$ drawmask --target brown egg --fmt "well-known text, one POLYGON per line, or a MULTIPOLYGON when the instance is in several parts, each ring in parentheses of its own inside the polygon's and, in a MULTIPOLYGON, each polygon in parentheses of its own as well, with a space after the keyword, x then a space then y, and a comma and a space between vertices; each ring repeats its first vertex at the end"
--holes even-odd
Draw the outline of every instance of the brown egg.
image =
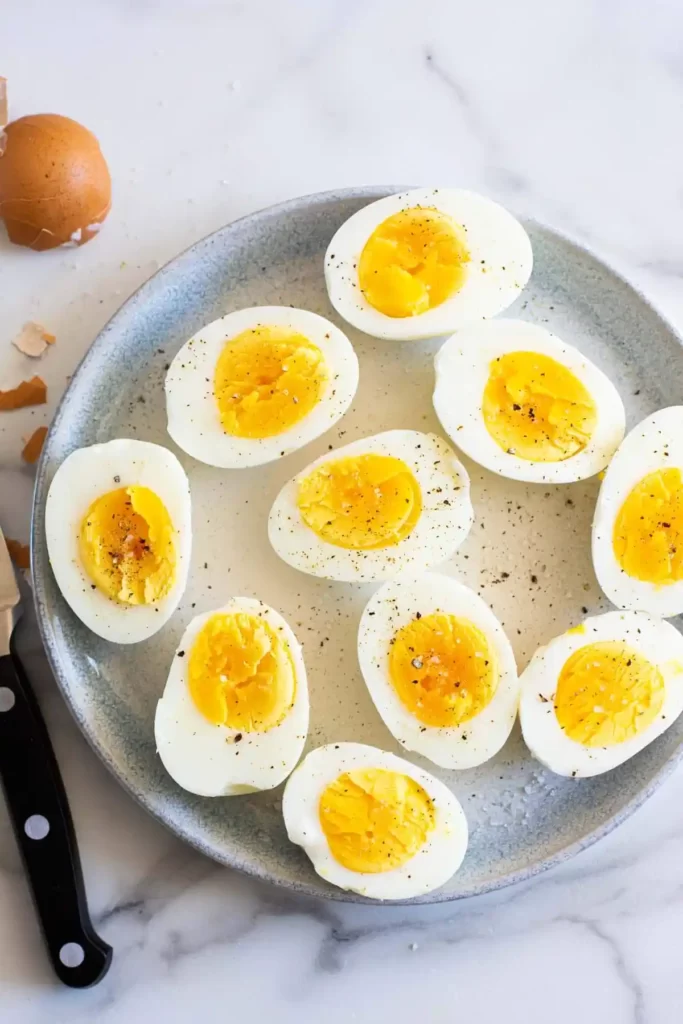
POLYGON ((83 244, 97 234, 111 207, 111 177, 97 139, 89 130, 74 120, 56 114, 40 114, 21 118, 7 125, 5 153, 0 158, 0 218, 4 219, 11 242, 41 251, 65 244, 83 244))

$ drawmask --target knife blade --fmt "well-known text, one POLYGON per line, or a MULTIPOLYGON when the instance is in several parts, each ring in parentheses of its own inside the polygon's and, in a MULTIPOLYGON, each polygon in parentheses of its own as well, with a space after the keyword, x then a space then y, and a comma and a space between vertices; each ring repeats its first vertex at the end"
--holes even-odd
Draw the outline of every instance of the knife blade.
POLYGON ((112 949, 95 932, 89 915, 77 842, 65 789, 41 711, 20 659, 15 642, 15 628, 21 610, 20 591, 4 538, 0 529, 0 780, 53 969, 62 983, 75 988, 88 987, 100 981, 108 971, 112 958, 112 949))

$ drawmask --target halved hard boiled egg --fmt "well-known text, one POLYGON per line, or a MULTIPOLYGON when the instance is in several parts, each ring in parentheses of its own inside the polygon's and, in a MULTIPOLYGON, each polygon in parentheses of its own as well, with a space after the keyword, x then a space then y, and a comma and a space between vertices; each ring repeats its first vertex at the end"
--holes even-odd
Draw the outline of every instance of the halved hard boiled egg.
POLYGON ((524 739, 533 755, 552 771, 563 776, 588 777, 613 769, 636 754, 672 725, 683 709, 683 636, 672 625, 641 611, 616 611, 590 618, 539 648, 521 677, 520 717, 524 739))
POLYGON ((404 759, 370 746, 354 743, 339 743, 321 747, 309 753, 287 782, 283 800, 283 815, 289 839, 303 848, 317 873, 331 884, 377 900, 399 900, 425 894, 442 885, 460 868, 468 843, 467 821, 459 801, 443 783, 404 759))
POLYGON ((660 410, 644 420, 628 434, 609 465, 601 486, 593 522, 592 553, 596 575, 605 594, 617 607, 641 609, 666 618, 683 613, 683 405, 660 410))
POLYGON ((372 596, 362 615, 358 637, 358 653, 361 670, 378 712, 394 737, 407 749, 421 754, 444 768, 467 769, 485 762, 500 750, 510 734, 518 712, 519 684, 513 650, 499 621, 482 599, 467 587, 448 577, 429 573, 421 576, 388 581, 372 596))
POLYGON ((301 648, 287 622, 272 608, 258 600, 237 596, 222 607, 194 618, 184 633, 174 657, 162 698, 158 702, 155 720, 155 735, 158 752, 167 771, 182 788, 202 796, 229 796, 274 788, 287 777, 300 757, 308 732, 309 704, 306 673, 301 648))
POLYGON ((581 480, 593 476, 606 467, 624 436, 625 416, 622 400, 608 377, 576 349, 540 326, 524 321, 504 318, 459 329, 441 348, 435 358, 436 385, 433 398, 435 410, 447 434, 462 451, 479 464, 499 475, 517 480, 558 484, 581 480))
POLYGON ((128 439, 118 439, 73 451, 59 467, 49 488, 45 513, 47 546, 51 567, 64 598, 83 622, 101 637, 119 643, 136 643, 158 632, 175 609, 186 586, 191 550, 191 508, 189 482, 177 458, 169 450, 151 443, 128 439))
POLYGON ((377 338, 412 340, 447 334, 467 323, 499 314, 517 298, 530 277, 533 260, 530 241, 522 225, 501 206, 482 196, 460 189, 421 188, 393 195, 369 204, 350 217, 335 234, 325 255, 324 271, 330 301, 341 316, 358 329, 377 338))
POLYGON ((473 520, 467 472, 447 444, 436 435, 407 430, 394 430, 356 441, 322 456, 286 484, 272 506, 267 527, 273 549, 288 564, 312 575, 340 581, 378 580, 393 577, 405 569, 417 571, 447 560, 465 539, 473 520))
POLYGON ((273 461, 305 445, 332 427, 345 414, 357 390, 359 371, 356 353, 344 333, 323 317, 304 310, 280 306, 247 308, 228 314, 202 328, 179 351, 168 370, 165 384, 169 435, 184 450, 203 463, 223 468, 241 468, 273 461))

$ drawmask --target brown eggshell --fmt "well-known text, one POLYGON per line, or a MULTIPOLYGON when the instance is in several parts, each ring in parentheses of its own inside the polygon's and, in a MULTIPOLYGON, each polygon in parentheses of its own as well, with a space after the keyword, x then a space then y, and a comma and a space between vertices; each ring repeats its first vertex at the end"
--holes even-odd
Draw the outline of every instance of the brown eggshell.
POLYGON ((40 251, 66 244, 79 245, 95 237, 111 206, 111 177, 97 139, 89 130, 74 120, 56 114, 40 114, 21 118, 7 125, 5 153, 0 158, 0 218, 4 219, 10 241, 40 251))

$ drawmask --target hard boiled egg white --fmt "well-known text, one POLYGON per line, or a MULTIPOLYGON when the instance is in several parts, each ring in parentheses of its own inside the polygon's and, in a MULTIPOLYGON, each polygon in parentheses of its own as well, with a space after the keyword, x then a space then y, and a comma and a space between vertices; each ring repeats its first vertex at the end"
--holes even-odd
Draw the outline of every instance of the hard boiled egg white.
POLYGON ((238 310, 205 326, 180 349, 168 371, 165 384, 169 434, 179 446, 201 462, 223 468, 251 467, 277 459, 316 439, 336 423, 350 406, 357 388, 359 372, 356 353, 344 333, 322 317, 307 311, 278 305, 238 310))
POLYGON ((519 684, 513 651, 500 623, 482 599, 470 589, 451 578, 435 574, 425 574, 418 577, 393 580, 385 584, 372 596, 362 615, 358 637, 358 652, 361 670, 377 710, 391 733, 407 749, 421 754, 442 767, 460 769, 479 765, 497 753, 507 740, 517 715, 519 684))
POLYGON ((445 343, 435 357, 436 384, 433 398, 435 410, 447 434, 464 453, 486 468, 504 477, 530 482, 561 484, 593 476, 606 467, 624 436, 625 414, 620 396, 608 378, 580 352, 540 326, 519 320, 499 319, 460 329, 445 343))
POLYGON ((447 444, 436 435, 407 430, 393 430, 354 442, 319 458, 286 484, 272 506, 267 527, 273 548, 286 563, 312 575, 341 581, 379 580, 395 576, 404 570, 418 571, 447 560, 465 539, 473 520, 467 472, 447 444))
POLYGON ((423 188, 400 193, 369 204, 346 221, 334 236, 325 255, 324 270, 330 300, 339 314, 355 327, 375 337, 399 340, 413 340, 446 334, 467 323, 499 314, 517 298, 530 277, 533 259, 530 241, 521 224, 501 206, 482 196, 460 189, 423 188))
POLYGON ((538 650, 523 673, 520 715, 524 739, 534 756, 551 770, 563 776, 588 777, 610 770, 632 757, 669 728, 683 710, 683 636, 671 625, 642 612, 620 611, 589 618, 538 650))
POLYGON ((76 450, 59 467, 49 488, 45 511, 46 537, 51 567, 64 598, 83 622, 98 635, 117 643, 136 643, 158 632, 175 609, 186 586, 191 550, 191 505, 188 479, 176 457, 166 449, 151 443, 127 439, 120 439, 76 450))
POLYGON ((683 613, 683 405, 660 410, 644 420, 628 434, 610 464, 602 483, 594 517, 592 544, 593 563, 599 583, 610 600, 619 607, 641 609, 666 618, 683 613))
POLYGON ((156 711, 155 735, 158 752, 167 771, 182 788, 202 796, 229 796, 274 788, 290 773, 300 756, 308 731, 309 707, 307 680, 301 648, 288 624, 279 613, 259 600, 236 596, 225 606, 192 619, 176 651, 163 694, 156 711))
POLYGON ((353 743, 341 743, 320 747, 309 754, 288 780, 283 799, 284 821, 290 840, 303 848, 317 873, 331 884, 377 900, 401 900, 424 894, 444 884, 459 868, 467 849, 468 827, 462 807, 450 790, 434 777, 409 762, 374 747, 353 743))

